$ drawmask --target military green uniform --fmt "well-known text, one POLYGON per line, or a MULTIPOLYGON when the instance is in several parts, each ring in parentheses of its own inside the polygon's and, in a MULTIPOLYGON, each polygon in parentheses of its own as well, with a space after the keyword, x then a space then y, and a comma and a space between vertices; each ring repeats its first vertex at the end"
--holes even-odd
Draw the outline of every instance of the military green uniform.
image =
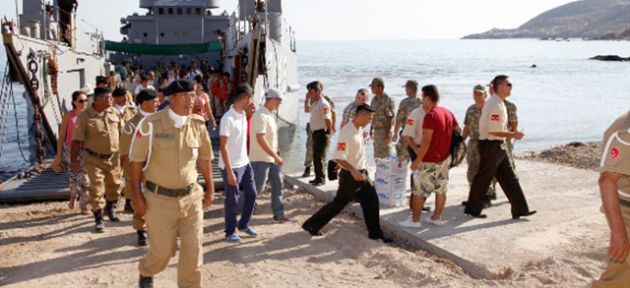
POLYGON ((91 106, 78 116, 76 126, 73 133, 73 141, 80 141, 84 143, 84 163, 90 182, 90 194, 89 192, 90 203, 93 211, 102 210, 105 206, 106 202, 116 202, 120 196, 121 172, 119 153, 119 135, 121 130, 122 122, 116 110, 111 107, 101 112, 97 111, 91 106))
MULTIPOLYGON (((613 123, 604 134, 602 159, 600 169, 601 172, 610 172, 622 174, 622 176, 617 183, 621 213, 624 221, 627 236, 630 240, 630 112, 627 112, 613 123)), ((601 275, 600 279, 593 282, 593 288, 616 287, 630 287, 630 255, 623 263, 615 262, 609 262, 606 271, 601 275)), ((608 244, 608 239, 600 239, 608 244)))
MULTIPOLYGON (((515 126, 518 122, 517 112, 517 108, 515 104, 507 100, 504 100, 508 116, 508 129, 509 131, 513 131, 515 126)), ((510 162, 515 169, 515 163, 513 155, 513 147, 514 143, 510 140, 512 139, 507 139, 506 144, 506 151, 509 158, 510 162)))
MULTIPOLYGON (((141 113, 137 113, 135 116, 127 121, 121 133, 120 140, 120 153, 121 157, 129 155, 129 152, 136 128, 138 124, 144 117, 141 113)), ((129 168, 129 162, 127 165, 123 165, 123 173, 125 181, 125 199, 132 199, 133 194, 131 176, 129 168)), ((140 231, 144 231, 146 227, 144 215, 134 210, 133 213, 133 229, 140 231)))
MULTIPOLYGON (((467 110, 464 122, 464 125, 469 128, 469 139, 468 141, 466 159, 468 164, 467 177, 469 185, 471 185, 479 168, 480 160, 480 155, 478 146, 479 142, 479 120, 481 116, 482 109, 477 108, 476 104, 472 104, 467 110)), ((493 179, 486 195, 495 195, 496 179, 493 179)))
POLYGON ((129 155, 130 161, 144 163, 145 188, 143 192, 147 204, 146 215, 147 232, 151 241, 146 255, 139 262, 139 273, 145 277, 152 277, 165 269, 171 257, 175 255, 177 247, 177 237, 181 239, 178 266, 178 287, 201 287, 201 267, 203 263, 202 245, 203 227, 203 188, 197 183, 198 173, 196 167, 198 159, 208 161, 213 159, 212 149, 204 118, 194 114, 189 116, 185 124, 180 128, 176 128, 168 113, 171 108, 167 108, 147 117, 141 122, 133 138, 129 155))
POLYGON ((391 155, 391 149, 389 143, 385 141, 386 136, 391 134, 391 128, 388 129, 387 122, 389 117, 394 117, 395 103, 393 99, 387 94, 385 93, 381 96, 374 96, 371 102, 370 106, 376 111, 372 122, 374 150, 374 158, 385 158, 391 155))
MULTIPOLYGON (((304 167, 311 167, 313 164, 313 145, 312 132, 310 129, 310 123, 307 123, 306 128, 307 137, 306 144, 306 152, 305 156, 304 167)), ((322 95, 323 98, 327 100, 330 105, 331 110, 331 114, 335 112, 335 105, 333 101, 327 96, 326 95, 322 95)), ((324 160, 325 166, 327 161, 326 162, 327 153, 325 153, 324 156, 324 160)), ((310 98, 310 103, 311 107, 314 102, 313 98, 310 98)))
MULTIPOLYGON (((406 120, 408 116, 413 110, 422 105, 422 100, 414 94, 413 96, 409 96, 401 101, 396 115, 396 124, 400 124, 400 134, 404 129, 406 124, 406 120)), ((396 147, 396 152, 397 157, 408 157, 407 145, 405 140, 400 137, 396 147)), ((399 133, 399 131, 394 131, 394 133, 399 133)))

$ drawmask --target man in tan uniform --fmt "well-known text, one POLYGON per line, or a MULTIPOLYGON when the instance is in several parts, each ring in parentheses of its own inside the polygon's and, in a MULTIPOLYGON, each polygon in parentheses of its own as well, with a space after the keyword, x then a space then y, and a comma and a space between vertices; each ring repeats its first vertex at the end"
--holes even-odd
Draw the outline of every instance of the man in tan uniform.
MULTIPOLYGON (((157 111, 158 103, 158 96, 156 90, 146 89, 140 92, 136 97, 136 101, 140 108, 138 113, 126 123, 121 133, 120 140, 120 154, 125 182, 125 198, 130 202, 132 198, 132 187, 131 175, 129 169, 129 160, 128 155, 133 137, 138 124, 141 120, 157 111), (131 191, 130 194, 126 191, 131 191)), ((146 229, 144 215, 132 210, 133 212, 133 228, 137 231, 138 239, 138 246, 147 246, 146 229)), ((127 209, 127 203, 124 208, 127 209)))
POLYGON ((178 267, 178 287, 201 287, 201 267, 203 263, 202 247, 203 225, 203 210, 208 208, 214 200, 214 187, 211 161, 213 157, 211 144, 204 118, 192 113, 195 95, 192 82, 184 80, 176 80, 171 83, 165 91, 166 95, 171 95, 173 100, 168 108, 147 117, 139 123, 132 141, 129 157, 133 191, 134 193, 132 202, 135 211, 142 214, 146 211, 145 216, 150 243, 147 253, 140 261, 139 266, 139 287, 153 287, 153 276, 164 270, 176 252, 178 235, 181 240, 178 267), (198 164, 206 183, 205 195, 202 188, 197 182, 198 174, 196 165, 198 164), (141 183, 144 170, 144 190, 141 183))
MULTIPOLYGON (((137 114, 138 114, 138 110, 134 106, 129 104, 130 93, 124 88, 117 88, 113 90, 112 94, 114 102, 113 107, 118 113, 122 121, 122 127, 137 114)), ((131 202, 131 195, 132 193, 130 185, 126 185, 129 183, 128 176, 128 174, 124 172, 125 168, 122 166, 125 179, 124 193, 125 201, 124 213, 132 213, 131 202)), ((121 165, 124 164, 121 158, 121 165)), ((128 150, 128 146, 123 150, 128 150)), ((121 152, 121 157, 123 156, 121 152)), ((122 133, 121 136, 122 139, 122 133)))
POLYGON ((599 185, 604 211, 611 231, 610 244, 608 251, 609 263, 605 272, 601 275, 600 279, 593 282, 593 287, 597 288, 606 287, 630 287, 630 209, 630 112, 627 112, 615 121, 605 132, 603 142, 604 147, 601 160, 599 185))
POLYGON ((113 101, 110 90, 106 88, 95 88, 94 93, 94 103, 78 116, 76 126, 73 133, 73 139, 71 147, 71 169, 75 172, 80 169, 80 163, 77 159, 82 146, 85 152, 84 164, 91 184, 89 197, 96 224, 95 229, 97 233, 103 232, 104 226, 102 220, 103 208, 111 221, 116 222, 120 221, 114 214, 114 205, 120 196, 121 170, 119 160, 119 135, 122 123, 116 111, 111 107, 113 101))

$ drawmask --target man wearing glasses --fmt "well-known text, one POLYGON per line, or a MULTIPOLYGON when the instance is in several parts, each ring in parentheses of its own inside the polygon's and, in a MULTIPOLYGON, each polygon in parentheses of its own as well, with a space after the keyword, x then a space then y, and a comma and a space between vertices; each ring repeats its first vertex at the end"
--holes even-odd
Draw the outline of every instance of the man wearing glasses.
POLYGON ((504 191, 512 206, 512 219, 533 215, 537 211, 530 211, 518 179, 510 162, 506 149, 506 142, 512 139, 521 140, 525 135, 521 132, 508 130, 508 113, 504 102, 511 94, 512 86, 506 75, 498 75, 493 79, 492 84, 496 93, 484 105, 479 122, 479 142, 478 146, 480 157, 479 168, 474 178, 466 205, 465 213, 477 218, 486 218, 487 216, 481 213, 483 209, 485 196, 493 178, 497 179, 504 191))

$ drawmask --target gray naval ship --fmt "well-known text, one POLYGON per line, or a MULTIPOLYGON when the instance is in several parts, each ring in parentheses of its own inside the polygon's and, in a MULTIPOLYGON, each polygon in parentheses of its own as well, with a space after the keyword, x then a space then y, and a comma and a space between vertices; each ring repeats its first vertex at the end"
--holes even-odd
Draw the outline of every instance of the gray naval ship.
POLYGON ((255 87, 254 101, 259 105, 264 99, 264 91, 272 87, 285 92, 285 100, 276 114, 283 133, 293 133, 297 122, 299 90, 295 38, 294 33, 283 17, 281 0, 240 0, 235 12, 220 10, 218 0, 139 0, 140 8, 146 9, 145 15, 134 14, 121 19, 122 42, 106 41, 99 30, 83 31, 80 24, 88 24, 78 16, 80 10, 78 0, 54 0, 50 3, 42 0, 22 0, 22 14, 14 21, 5 16, 1 25, 3 41, 7 56, 7 63, 0 93, 0 145, 4 145, 10 100, 23 101, 27 109, 28 133, 30 137, 26 154, 31 166, 0 185, 0 203, 40 200, 68 199, 67 177, 46 169, 56 150, 56 142, 63 113, 71 110, 71 93, 91 85, 97 76, 104 76, 116 70, 115 64, 130 63, 148 70, 163 64, 189 65, 193 62, 214 67, 218 71, 229 72, 234 82, 246 82, 255 87), (25 92, 22 98, 13 95, 12 83, 22 84, 25 92))

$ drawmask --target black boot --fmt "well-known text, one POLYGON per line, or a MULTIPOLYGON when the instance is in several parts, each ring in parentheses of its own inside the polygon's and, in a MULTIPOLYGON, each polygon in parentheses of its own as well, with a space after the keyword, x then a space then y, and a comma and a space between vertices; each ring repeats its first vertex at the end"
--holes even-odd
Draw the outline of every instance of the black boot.
POLYGON ((119 222, 120 220, 119 218, 115 216, 114 207, 114 205, 115 201, 107 201, 105 209, 110 222, 119 222))
POLYGON ((95 232, 98 233, 103 233, 104 231, 104 226, 103 221, 102 210, 99 209, 99 210, 93 212, 95 221, 95 232))
POLYGON ((310 177, 311 173, 311 171, 310 173, 311 167, 309 166, 307 166, 304 171, 303 175, 302 176, 303 178, 310 177))
POLYGON ((146 231, 142 230, 138 230, 137 233, 137 240, 138 246, 142 247, 147 246, 147 238, 146 231))
POLYGON ((131 203, 131 199, 127 199, 125 200, 124 213, 130 214, 133 214, 133 208, 131 203))
POLYGON ((141 275, 140 274, 139 281, 139 287, 142 288, 153 288, 153 278, 151 277, 145 277, 141 275))

